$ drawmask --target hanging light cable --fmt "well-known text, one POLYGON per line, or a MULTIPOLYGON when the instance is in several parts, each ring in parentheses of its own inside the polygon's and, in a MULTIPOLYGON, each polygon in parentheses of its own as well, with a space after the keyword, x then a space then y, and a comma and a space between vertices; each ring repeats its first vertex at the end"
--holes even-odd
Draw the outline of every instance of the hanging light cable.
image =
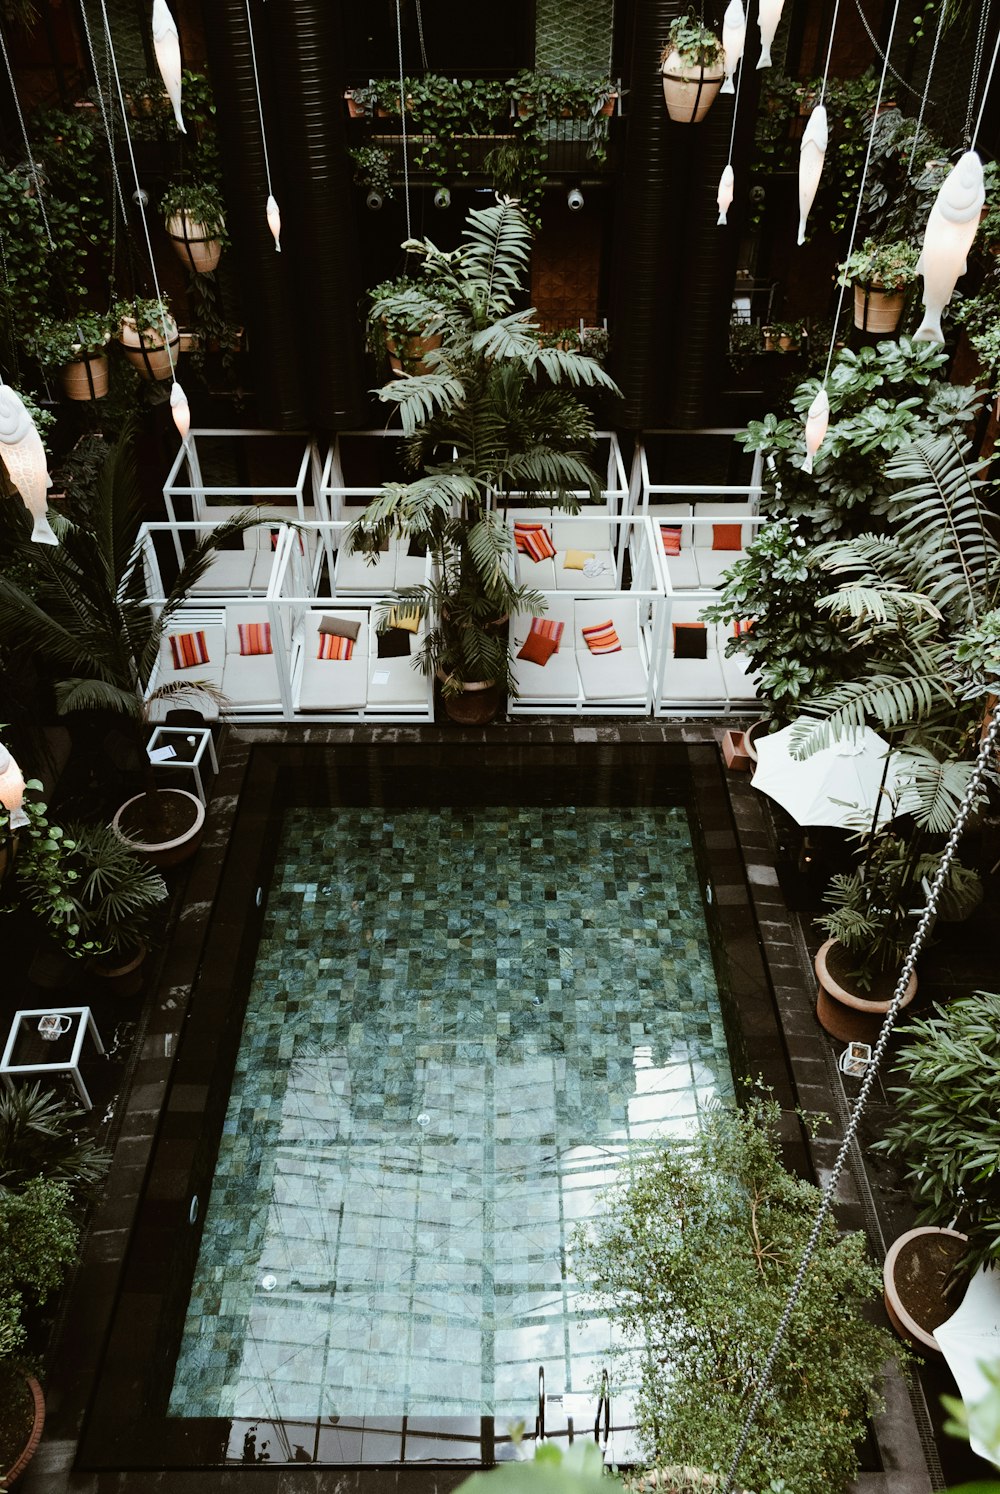
MULTIPOLYGON (((827 387, 843 305, 846 285, 841 283, 823 378, 807 415, 804 433, 807 454, 801 470, 811 474, 813 468, 813 459, 820 449, 828 428, 830 411, 827 387)), ((848 260, 853 252, 859 223, 873 146, 875 126, 884 90, 889 57, 898 16, 900 0, 894 0, 892 19, 870 128, 848 248, 848 260)), ((828 69, 833 43, 832 29, 827 58, 828 69)), ((835 8, 834 26, 837 12, 835 8)))
MULTIPOLYGON (((970 79, 968 104, 966 114, 964 137, 966 149, 972 148, 971 122, 978 90, 979 75, 992 0, 984 0, 980 13, 978 32, 970 79)), ((988 84, 983 96, 984 103, 988 88, 988 84)))
MULTIPOLYGON (((975 149, 981 125, 987 99, 989 95, 1000 50, 1000 31, 999 29, 986 82, 983 89, 976 124, 970 138, 970 149, 975 149)), ((970 112, 974 94, 970 91, 970 112)))
MULTIPOLYGON (((134 199, 138 207, 149 258, 156 300, 158 304, 162 337, 169 364, 172 384, 170 402, 174 422, 182 439, 186 443, 190 422, 190 414, 187 399, 177 380, 170 327, 158 278, 146 212, 146 195, 141 187, 128 124, 123 90, 107 12, 106 0, 100 0, 102 17, 109 48, 110 62, 124 126, 124 132, 135 188, 134 199)), ((137 327, 141 343, 143 328, 137 327)))
POLYGON ((281 232, 281 220, 279 207, 273 193, 266 137, 251 11, 251 0, 246 0, 247 23, 260 127, 268 194, 265 209, 266 221, 274 239, 276 252, 281 252, 280 236, 281 232))
POLYGON ((401 129, 405 211, 407 239, 412 238, 408 161, 407 120, 406 115, 406 100, 404 92, 404 77, 401 8, 401 0, 396 0, 396 21, 399 79, 399 102, 401 121, 401 129))
POLYGON ((940 43, 947 7, 943 2, 939 7, 938 22, 922 95, 912 142, 907 172, 907 182, 911 179, 919 139, 940 43))

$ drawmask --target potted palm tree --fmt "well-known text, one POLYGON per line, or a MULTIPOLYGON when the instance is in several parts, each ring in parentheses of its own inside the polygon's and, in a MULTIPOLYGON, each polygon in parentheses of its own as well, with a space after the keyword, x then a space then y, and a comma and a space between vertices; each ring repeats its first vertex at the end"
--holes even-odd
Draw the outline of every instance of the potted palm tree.
POLYGON ((718 37, 693 14, 682 14, 671 22, 661 57, 661 71, 665 103, 671 119, 681 123, 698 123, 704 118, 720 90, 724 75, 722 46, 718 37))
POLYGON ((434 564, 431 582, 400 594, 408 607, 419 609, 429 621, 418 659, 423 672, 440 678, 445 709, 456 719, 489 720, 513 685, 506 619, 514 611, 543 605, 539 594, 513 580, 512 543, 502 510, 508 493, 575 510, 574 489, 598 497, 601 481, 586 459, 595 432, 589 411, 566 385, 597 387, 617 393, 617 387, 597 362, 575 351, 540 347, 532 310, 516 311, 530 250, 530 232, 518 204, 505 199, 496 206, 468 213, 460 249, 447 254, 426 239, 403 246, 423 261, 423 274, 416 283, 373 304, 372 318, 392 324, 402 310, 424 334, 442 341, 426 355, 427 370, 395 379, 378 391, 381 401, 398 409, 406 441, 405 458, 416 475, 410 483, 389 483, 352 526, 350 543, 357 549, 375 555, 395 532, 427 544, 434 564))
POLYGON ((160 205, 167 233, 175 250, 190 271, 197 274, 211 273, 217 267, 224 247, 225 221, 224 205, 219 190, 210 183, 200 182, 171 183, 164 193, 160 205))
POLYGON ((204 807, 195 795, 180 789, 159 789, 145 750, 146 725, 153 702, 182 700, 192 693, 219 697, 210 681, 167 682, 148 690, 163 641, 193 585, 206 572, 218 547, 231 537, 262 521, 254 510, 233 516, 193 544, 161 608, 147 606, 144 569, 136 538, 142 517, 142 500, 137 481, 133 427, 127 426, 117 444, 111 448, 95 483, 88 524, 61 524, 58 546, 31 546, 22 527, 18 548, 29 565, 0 574, 0 639, 5 647, 39 656, 56 675, 55 698, 60 714, 94 710, 111 712, 129 723, 145 788, 120 808, 114 822, 143 854, 160 866, 182 860, 197 848, 204 820, 204 807))
POLYGON ((57 371, 65 394, 71 400, 91 400, 101 398, 108 392, 109 374, 106 349, 111 335, 111 320, 108 315, 85 310, 74 318, 61 319, 45 318, 40 320, 28 341, 28 348, 43 369, 57 371))
POLYGON ((897 1331, 919 1348, 937 1350, 934 1329, 956 1310, 970 1273, 987 1263, 1000 1260, 1000 1168, 997 1156, 997 1094, 1000 1089, 1000 994, 979 992, 934 1007, 934 1015, 916 1019, 900 1031, 909 1040, 899 1049, 893 1069, 898 1116, 875 1147, 902 1164, 904 1181, 918 1209, 918 1227, 895 1240, 886 1259, 884 1274, 887 1311, 897 1331))

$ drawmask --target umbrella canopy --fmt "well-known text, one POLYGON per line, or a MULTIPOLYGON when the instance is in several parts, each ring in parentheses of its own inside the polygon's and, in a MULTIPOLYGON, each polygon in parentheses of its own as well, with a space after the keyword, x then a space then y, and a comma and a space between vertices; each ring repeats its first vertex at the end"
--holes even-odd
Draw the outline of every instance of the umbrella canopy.
POLYGON ((878 801, 878 824, 883 823, 895 815, 894 796, 910 779, 910 770, 901 754, 894 754, 883 782, 890 745, 868 726, 851 732, 850 736, 799 761, 791 755, 790 747, 796 723, 776 733, 756 738, 758 765, 752 785, 779 803, 801 826, 848 826, 860 816, 870 821, 878 801))
MULTIPOLYGON (((981 1367, 984 1362, 995 1365, 1000 1357, 1000 1270, 995 1265, 982 1267, 971 1279, 962 1303, 951 1317, 934 1329, 934 1336, 957 1383, 968 1411, 989 1394, 991 1386, 981 1367)), ((970 1445, 975 1453, 989 1461, 995 1455, 976 1434, 974 1426, 970 1426, 970 1445)))

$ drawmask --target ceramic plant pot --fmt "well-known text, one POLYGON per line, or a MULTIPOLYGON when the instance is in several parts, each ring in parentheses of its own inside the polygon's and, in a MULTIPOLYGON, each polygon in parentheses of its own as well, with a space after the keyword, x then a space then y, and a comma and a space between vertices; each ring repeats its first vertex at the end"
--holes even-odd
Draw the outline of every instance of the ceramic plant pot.
POLYGON ((458 724, 471 726, 484 725, 495 719, 499 711, 501 700, 499 686, 494 682, 465 682, 459 695, 443 694, 442 699, 446 713, 450 719, 458 724))
POLYGON ((171 378, 172 364, 176 362, 179 351, 179 333, 173 318, 167 317, 165 328, 144 327, 141 332, 137 329, 134 317, 128 316, 123 319, 118 336, 123 346, 126 357, 138 371, 141 377, 149 381, 162 381, 171 378), (165 329, 168 341, 163 341, 165 329))
POLYGON ((166 229, 175 251, 190 271, 200 274, 212 272, 217 266, 222 254, 222 243, 215 233, 190 215, 182 212, 166 219, 166 229))
POLYGON ((684 66, 677 51, 673 51, 664 59, 661 69, 664 98, 670 118, 679 123, 698 123, 704 118, 720 90, 724 75, 721 61, 708 67, 698 65, 684 66))
POLYGON ((107 394, 109 385, 109 365, 105 353, 85 355, 62 366, 59 376, 63 391, 69 400, 86 401, 101 398, 107 394))
POLYGON ((913 1347, 922 1352, 941 1353, 933 1331, 956 1311, 964 1291, 964 1285, 949 1296, 944 1296, 944 1287, 957 1263, 965 1252, 968 1237, 955 1230, 925 1226, 910 1230, 896 1239, 886 1255, 883 1267, 884 1299, 887 1313, 896 1332, 913 1347))
POLYGON ((169 833, 161 841, 143 840, 139 822, 140 808, 145 798, 144 794, 133 797, 121 806, 113 818, 112 828, 136 852, 142 855, 155 866, 162 868, 178 864, 193 856, 200 844, 204 830, 205 808, 197 796, 185 790, 177 789, 160 789, 159 793, 168 801, 166 808, 172 822, 169 833))
POLYGON ((148 950, 144 942, 140 941, 132 952, 122 952, 116 955, 108 955, 89 961, 90 972, 100 979, 105 989, 111 994, 124 997, 135 996, 143 987, 143 966, 148 950))
MULTIPOLYGON (((833 975, 830 968, 831 953, 842 950, 839 940, 829 939, 822 945, 815 958, 814 966, 818 982, 816 1014, 821 1026, 832 1036, 845 1043, 856 1041, 875 1044, 884 1016, 890 1007, 894 978, 886 999, 878 999, 852 991, 844 974, 833 975)), ((912 1002, 918 987, 916 972, 911 975, 902 1004, 904 1008, 912 1002)))
POLYGON ((906 296, 904 291, 886 290, 874 285, 854 284, 854 320, 856 328, 871 333, 892 333, 896 331, 904 308, 906 296))
POLYGON ((38 1381, 30 1376, 25 1376, 24 1384, 25 1394, 31 1398, 32 1412, 30 1431, 24 1445, 9 1467, 0 1470, 0 1488, 7 1489, 25 1470, 33 1457, 41 1439, 45 1420, 45 1405, 44 1394, 38 1381))
POLYGON ((428 364, 423 360, 426 353, 441 346, 443 336, 436 334, 427 338, 414 333, 406 338, 401 351, 392 337, 386 334, 386 347, 391 368, 394 374, 401 376, 405 374, 423 374, 429 372, 428 364))

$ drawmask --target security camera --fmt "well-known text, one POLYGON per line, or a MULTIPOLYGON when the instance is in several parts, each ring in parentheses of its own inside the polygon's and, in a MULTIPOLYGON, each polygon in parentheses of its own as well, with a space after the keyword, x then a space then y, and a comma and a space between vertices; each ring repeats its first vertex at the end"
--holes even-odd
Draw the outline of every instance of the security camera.
POLYGON ((572 212, 578 212, 582 210, 584 206, 584 198, 582 192, 577 186, 570 189, 567 195, 567 203, 568 209, 572 212))
POLYGON ((368 193, 366 199, 366 205, 370 211, 379 211, 383 206, 384 199, 382 194, 377 190, 373 188, 368 193))
POLYGON ((136 206, 144 209, 149 204, 149 195, 144 189, 140 188, 132 194, 132 199, 136 206))
POLYGON ((449 208, 451 204, 451 195, 450 190, 446 187, 439 187, 434 194, 433 201, 435 208, 443 210, 449 208))

